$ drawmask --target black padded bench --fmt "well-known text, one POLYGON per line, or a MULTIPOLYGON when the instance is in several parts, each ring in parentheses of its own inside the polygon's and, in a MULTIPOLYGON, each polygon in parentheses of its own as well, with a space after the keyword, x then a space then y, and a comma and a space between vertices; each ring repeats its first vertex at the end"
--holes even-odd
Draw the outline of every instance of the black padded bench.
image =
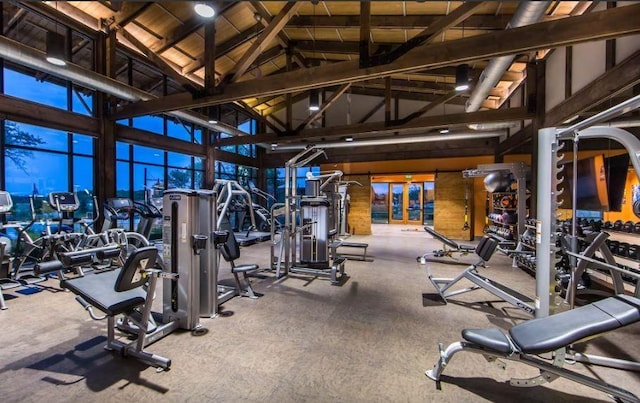
POLYGON ((476 247, 472 245, 459 244, 449 238, 429 227, 425 226, 425 231, 440 241, 446 246, 450 247, 455 252, 463 252, 470 253, 474 251, 476 247))
POLYGON ((369 244, 365 243, 351 242, 341 241, 336 249, 337 251, 337 255, 345 258, 349 260, 356 260, 367 261, 367 249, 369 244), (347 248, 362 249, 362 254, 349 253, 345 253, 338 251, 338 248, 347 248))
MULTIPOLYGON (((511 385, 518 386, 529 386, 546 381, 549 382, 558 377, 563 377, 602 391, 624 401, 640 402, 638 398, 630 392, 612 385, 607 384, 598 379, 585 376, 562 368, 567 348, 572 344, 586 339, 590 339, 633 323, 640 321, 640 299, 624 295, 616 295, 576 309, 550 316, 531 320, 512 327, 507 334, 498 329, 466 329, 461 332, 464 341, 451 344, 447 349, 441 352, 441 357, 432 370, 426 371, 426 376, 438 382, 445 367, 454 354, 463 350, 482 354, 488 356, 522 362, 540 369, 541 376, 528 380, 521 380, 511 385), (554 363, 549 363, 541 360, 535 355, 555 352, 554 363)), ((612 363, 620 360, 604 357, 597 357, 599 362, 606 363, 608 359, 612 363)), ((629 362, 630 367, 639 365, 629 362)))

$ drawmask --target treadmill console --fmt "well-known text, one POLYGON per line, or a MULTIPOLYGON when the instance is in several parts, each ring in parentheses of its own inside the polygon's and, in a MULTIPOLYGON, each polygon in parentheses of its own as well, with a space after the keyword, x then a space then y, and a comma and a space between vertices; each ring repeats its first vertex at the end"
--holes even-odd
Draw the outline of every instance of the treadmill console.
POLYGON ((130 210, 134 208, 134 205, 132 200, 128 198, 112 198, 108 199, 107 203, 117 211, 126 210, 130 210))
POLYGON ((59 207, 61 212, 73 212, 79 209, 80 205, 77 197, 75 193, 69 192, 53 192, 48 194, 48 203, 55 209, 59 207))

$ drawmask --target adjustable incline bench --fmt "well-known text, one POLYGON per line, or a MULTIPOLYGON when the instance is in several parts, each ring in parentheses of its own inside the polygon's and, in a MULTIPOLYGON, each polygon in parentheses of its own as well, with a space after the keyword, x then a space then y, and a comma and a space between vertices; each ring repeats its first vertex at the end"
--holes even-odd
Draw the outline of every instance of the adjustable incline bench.
POLYGON ((431 255, 436 258, 444 257, 453 258, 453 253, 459 253, 464 256, 470 253, 473 253, 476 247, 472 245, 459 244, 451 239, 429 227, 425 226, 424 230, 443 244, 443 249, 425 253, 425 254, 417 258, 418 262, 423 262, 427 260, 427 256, 431 255))
MULTIPOLYGON (((528 379, 511 379, 510 384, 514 386, 526 387, 552 381, 559 377, 563 377, 609 394, 623 402, 640 402, 639 398, 631 392, 606 383, 598 379, 590 377, 562 368, 569 345, 585 339, 590 339, 612 330, 640 321, 640 299, 623 295, 616 295, 579 308, 550 316, 531 320, 512 327, 507 334, 496 328, 486 329, 463 329, 462 334, 463 341, 453 343, 443 350, 443 345, 439 343, 440 357, 434 368, 425 372, 428 377, 438 382, 443 371, 453 355, 462 350, 482 354, 489 361, 494 361, 498 358, 521 362, 539 369, 541 375, 528 379), (535 356, 544 353, 554 353, 553 363, 546 362, 535 356)), ((594 357, 594 363, 620 368, 620 360, 607 357, 594 357)), ((629 369, 637 370, 638 363, 626 362, 630 364, 629 369)))

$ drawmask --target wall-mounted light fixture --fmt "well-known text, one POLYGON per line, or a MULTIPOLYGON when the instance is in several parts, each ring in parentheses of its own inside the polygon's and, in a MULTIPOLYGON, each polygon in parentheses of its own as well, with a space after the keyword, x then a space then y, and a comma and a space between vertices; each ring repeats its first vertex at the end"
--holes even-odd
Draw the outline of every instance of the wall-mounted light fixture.
POLYGON ((468 64, 461 64, 456 67, 455 76, 455 91, 464 91, 470 88, 469 81, 470 83, 469 74, 469 68, 468 64))
POLYGON ((196 2, 193 7, 195 12, 199 15, 204 18, 213 18, 215 15, 215 9, 209 4, 205 2, 196 2))
POLYGON ((319 98, 319 91, 316 89, 311 89, 309 95, 309 110, 312 111, 317 111, 320 109, 319 98))
POLYGON ((65 36, 56 32, 48 31, 46 35, 46 60, 50 63, 59 66, 66 66, 65 48, 65 36))

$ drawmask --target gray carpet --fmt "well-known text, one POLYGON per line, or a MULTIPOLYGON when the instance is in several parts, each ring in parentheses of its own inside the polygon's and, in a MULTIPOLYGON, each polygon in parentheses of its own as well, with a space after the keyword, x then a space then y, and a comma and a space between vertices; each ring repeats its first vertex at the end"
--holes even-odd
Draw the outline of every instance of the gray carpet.
MULTIPOLYGON (((423 231, 400 231, 400 227, 377 226, 375 235, 352 237, 352 241, 368 243, 373 262, 348 261, 345 268, 350 277, 342 286, 332 286, 327 279, 294 276, 276 281, 270 272, 253 282, 256 290, 264 294, 261 299, 235 298, 223 305, 226 315, 201 321, 209 333, 196 337, 187 332, 176 332, 150 346, 147 350, 173 359, 171 371, 161 373, 134 360, 119 357, 103 349, 106 321, 92 321, 70 293, 56 290, 57 282, 48 279, 47 287, 4 291, 9 309, 0 313, 0 395, 3 402, 82 401, 242 401, 258 402, 319 401, 369 402, 480 401, 575 402, 611 400, 603 393, 563 379, 548 384, 526 389, 509 386, 509 377, 525 378, 536 375, 534 368, 509 362, 505 371, 481 356, 461 353, 453 358, 444 374, 440 389, 423 374, 438 358, 437 344, 459 341, 461 328, 494 326, 506 329, 529 316, 483 291, 462 295, 447 305, 431 304, 422 294, 435 292, 426 277, 426 267, 416 263, 415 257, 440 246, 423 231)), ((586 350, 639 361, 639 325, 635 324, 600 338, 587 345, 586 350)), ((484 273, 529 295, 533 292, 534 280, 522 271, 511 268, 509 258, 497 253, 484 273)), ((587 369, 578 363, 571 369, 596 376, 640 395, 640 375, 604 368, 587 369)), ((241 262, 269 265, 269 246, 265 243, 243 248, 241 262)), ((449 276, 461 270, 462 266, 428 263, 437 275, 449 276)), ((228 266, 223 266, 225 281, 229 281, 228 266)))

